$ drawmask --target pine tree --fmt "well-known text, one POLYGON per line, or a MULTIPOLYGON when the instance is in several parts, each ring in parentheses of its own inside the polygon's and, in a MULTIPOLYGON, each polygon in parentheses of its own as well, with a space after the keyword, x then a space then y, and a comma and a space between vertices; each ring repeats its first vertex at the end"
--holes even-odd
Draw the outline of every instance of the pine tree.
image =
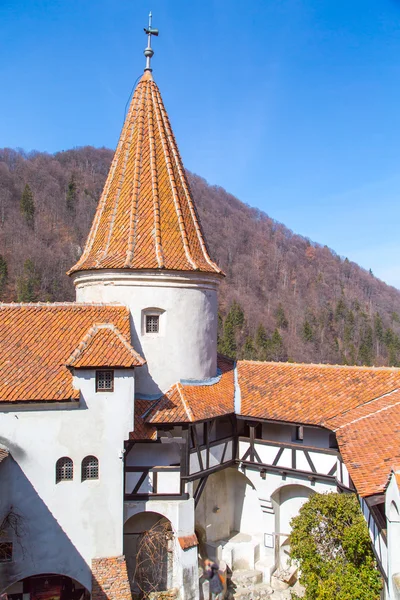
POLYGON ((77 187, 74 174, 72 174, 71 178, 68 184, 67 192, 66 197, 66 205, 67 209, 71 214, 75 213, 77 201, 77 187))
POLYGON ((363 333, 361 342, 359 350, 359 357, 361 364, 366 365, 372 365, 373 359, 373 333, 371 325, 367 325, 363 333))
POLYGON ((265 350, 267 348, 268 344, 268 337, 265 329, 263 325, 261 324, 260 324, 257 329, 255 342, 257 347, 261 350, 265 350))
POLYGON ((313 330, 308 320, 305 320, 303 324, 303 338, 306 342, 310 342, 313 341, 313 330))
POLYGON ((24 271, 22 276, 18 279, 17 284, 17 298, 19 302, 33 302, 37 301, 38 297, 38 288, 40 284, 40 276, 37 274, 35 266, 32 260, 27 259, 24 264, 24 271))
POLYGON ((277 327, 281 329, 287 329, 288 327, 288 321, 285 314, 282 304, 280 303, 278 306, 276 313, 276 319, 277 327))
POLYGON ((3 256, 1 254, 0 257, 0 299, 2 298, 4 293, 8 278, 8 270, 7 263, 3 256))
POLYGON ((226 318, 224 325, 223 335, 219 347, 219 352, 231 358, 235 358, 236 356, 237 347, 235 333, 235 328, 231 321, 229 321, 226 318))
POLYGON ((239 328, 243 326, 244 324, 244 312, 241 306, 235 301, 234 301, 231 306, 228 314, 226 320, 230 321, 235 328, 239 328))
POLYGON ((347 308, 345 303, 343 299, 341 298, 340 298, 336 306, 335 315, 335 320, 337 321, 343 319, 346 315, 347 308))
POLYGON ((254 360, 256 357, 256 351, 254 347, 253 338, 250 336, 248 336, 245 342, 243 349, 243 359, 248 360, 254 360))
POLYGON ((275 329, 271 339, 270 348, 270 358, 275 361, 282 361, 287 359, 282 337, 277 329, 275 329))
POLYGON ((25 219, 28 226, 33 229, 34 225, 35 207, 33 194, 30 185, 26 184, 20 200, 20 209, 21 213, 25 219))

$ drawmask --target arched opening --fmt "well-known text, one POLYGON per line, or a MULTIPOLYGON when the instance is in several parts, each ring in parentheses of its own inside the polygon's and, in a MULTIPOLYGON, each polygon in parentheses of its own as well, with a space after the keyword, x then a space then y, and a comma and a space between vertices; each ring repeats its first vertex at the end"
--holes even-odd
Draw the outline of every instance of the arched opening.
POLYGON ((2 596, 8 600, 90 600, 90 594, 88 590, 77 581, 69 577, 62 575, 49 573, 51 574, 40 574, 31 576, 23 579, 11 585, 4 591, 2 596))
POLYGON ((289 537, 291 530, 290 523, 293 517, 297 515, 302 506, 315 491, 305 486, 294 484, 281 487, 271 495, 275 516, 275 554, 276 564, 278 568, 286 569, 288 567, 290 550, 289 537))
POLYGON ((124 554, 126 558, 129 580, 133 594, 143 595, 152 592, 165 591, 172 587, 173 569, 174 541, 173 531, 170 521, 161 514, 153 512, 141 512, 128 519, 124 526, 124 554))
POLYGON ((394 522, 399 523, 400 521, 400 516, 399 511, 394 501, 392 501, 390 505, 388 517, 389 522, 394 522))
POLYGON ((255 488, 249 479, 241 472, 234 468, 227 468, 209 476, 196 509, 196 531, 201 532, 201 558, 207 558, 218 561, 223 560, 230 569, 254 569, 261 552, 263 543, 263 525, 264 517, 255 488))

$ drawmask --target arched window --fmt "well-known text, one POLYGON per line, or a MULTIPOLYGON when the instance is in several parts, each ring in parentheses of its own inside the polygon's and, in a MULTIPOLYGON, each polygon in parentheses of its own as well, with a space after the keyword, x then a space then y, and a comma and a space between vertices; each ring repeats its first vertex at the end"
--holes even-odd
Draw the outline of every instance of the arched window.
POLYGON ((98 459, 94 456, 87 456, 82 460, 81 475, 82 481, 86 480, 95 479, 99 479, 99 468, 98 459))
POLYGON ((67 480, 73 480, 73 460, 68 457, 63 457, 57 460, 56 467, 56 483, 67 480))

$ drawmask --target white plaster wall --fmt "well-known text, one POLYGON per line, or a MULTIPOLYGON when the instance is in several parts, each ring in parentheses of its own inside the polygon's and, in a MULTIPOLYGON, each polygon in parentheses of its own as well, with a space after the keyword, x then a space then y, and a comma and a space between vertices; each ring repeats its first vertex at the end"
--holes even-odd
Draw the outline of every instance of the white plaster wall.
POLYGON ((314 492, 312 489, 307 486, 291 485, 283 486, 279 491, 279 497, 277 497, 277 503, 279 503, 279 514, 278 529, 279 533, 289 534, 291 531, 291 527, 290 523, 293 517, 297 516, 302 506, 314 492))
POLYGON ((86 370, 74 378, 76 386, 81 389, 81 401, 67 408, 43 407, 34 410, 28 406, 5 413, 0 406, 0 441, 10 449, 13 459, 6 459, 0 473, 0 512, 12 505, 22 516, 24 525, 24 545, 28 553, 23 560, 21 549, 15 544, 15 560, 6 578, 0 576, 0 588, 31 574, 54 573, 69 575, 90 589, 91 583, 89 566, 93 557, 117 556, 122 554, 123 508, 123 444, 133 427, 134 391, 134 370, 115 371, 114 393, 95 393, 95 371, 86 370), (88 455, 95 455, 99 460, 100 479, 81 482, 81 460, 88 455), (74 462, 74 480, 55 483, 55 466, 58 458, 69 456, 74 462))
POLYGON ((217 288, 220 277, 196 273, 153 272, 149 271, 138 272, 102 270, 77 273, 74 277, 78 302, 119 302, 129 307, 132 318, 131 336, 133 346, 147 361, 147 366, 142 368, 136 380, 136 392, 150 395, 165 391, 173 384, 182 379, 202 379, 216 376, 217 320, 217 288), (143 311, 149 308, 161 309, 159 334, 146 334, 143 330, 143 311))
MULTIPOLYGON (((263 511, 263 518, 259 525, 259 532, 264 534, 287 533, 291 531, 285 531, 281 528, 279 511, 281 490, 288 486, 304 486, 312 492, 318 493, 337 492, 336 483, 318 481, 310 482, 306 477, 284 476, 278 473, 267 473, 265 479, 262 478, 258 469, 245 469, 245 474, 255 487, 259 501, 263 511)), ((264 547, 261 554, 273 561, 275 561, 275 548, 264 547)), ((291 511, 289 503, 283 513, 283 524, 286 528, 291 511)), ((303 492, 300 491, 299 497, 303 498, 303 492)), ((286 495, 283 491, 283 499, 286 495)))
POLYGON ((264 440, 276 441, 290 443, 297 443, 298 445, 313 446, 321 448, 329 448, 329 441, 330 431, 321 428, 304 427, 303 431, 304 435, 303 441, 297 441, 293 439, 296 427, 293 425, 281 425, 273 423, 262 423, 262 435, 264 440))
POLYGON ((235 468, 228 468, 213 474, 209 477, 196 509, 196 524, 205 532, 207 541, 212 542, 229 537, 232 532, 240 532, 255 535, 259 533, 262 519, 262 513, 256 491, 247 478, 235 468))
POLYGON ((166 444, 162 443, 135 443, 126 458, 126 466, 164 466, 180 464, 180 445, 173 443, 166 444))

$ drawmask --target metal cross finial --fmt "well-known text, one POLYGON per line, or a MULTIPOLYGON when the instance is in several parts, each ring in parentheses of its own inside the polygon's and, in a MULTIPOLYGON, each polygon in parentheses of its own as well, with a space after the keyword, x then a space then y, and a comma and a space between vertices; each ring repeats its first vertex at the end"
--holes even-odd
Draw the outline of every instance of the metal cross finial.
POLYGON ((144 51, 144 54, 146 58, 146 64, 145 71, 152 71, 150 65, 150 61, 154 53, 154 52, 151 46, 151 37, 152 35, 156 36, 160 35, 158 29, 152 28, 152 14, 150 11, 149 16, 149 23, 148 28, 144 28, 145 33, 148 35, 148 44, 144 51))

